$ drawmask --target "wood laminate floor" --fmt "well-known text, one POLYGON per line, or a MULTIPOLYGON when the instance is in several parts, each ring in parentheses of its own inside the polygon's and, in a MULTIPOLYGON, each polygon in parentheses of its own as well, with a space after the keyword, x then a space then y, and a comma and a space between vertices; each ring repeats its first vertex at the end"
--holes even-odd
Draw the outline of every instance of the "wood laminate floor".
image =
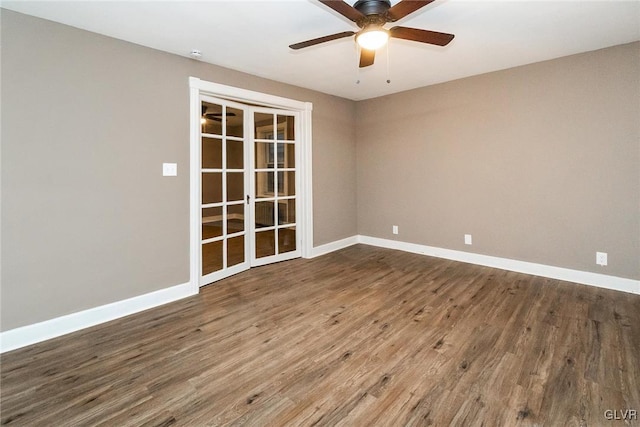
POLYGON ((640 410, 640 296, 417 255, 359 245, 311 260, 298 260, 256 268, 202 289, 197 296, 6 354, 1 357, 1 424, 13 426, 213 426, 217 425, 394 426, 410 425, 459 426, 611 426, 640 425, 638 420, 606 420, 604 411, 640 410))

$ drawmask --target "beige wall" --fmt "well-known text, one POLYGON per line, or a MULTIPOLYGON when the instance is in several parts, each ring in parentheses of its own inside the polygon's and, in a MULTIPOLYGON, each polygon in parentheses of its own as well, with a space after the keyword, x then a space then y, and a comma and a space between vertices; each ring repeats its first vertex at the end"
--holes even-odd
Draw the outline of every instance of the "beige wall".
POLYGON ((360 234, 600 273, 640 280, 640 43, 634 43, 455 81, 357 103, 358 229, 360 234), (595 264, 595 251, 608 252, 609 265, 601 268, 595 264), (473 234, 473 246, 463 245, 463 234, 473 234), (398 237, 391 234, 393 224, 400 226, 398 237))
POLYGON ((4 331, 187 282, 189 247, 189 128, 188 76, 313 103, 313 124, 314 242, 316 246, 356 234, 355 102, 251 76, 2 9, 2 111, 2 298, 0 330, 4 331), (177 178, 161 177, 162 162, 178 162, 177 178))

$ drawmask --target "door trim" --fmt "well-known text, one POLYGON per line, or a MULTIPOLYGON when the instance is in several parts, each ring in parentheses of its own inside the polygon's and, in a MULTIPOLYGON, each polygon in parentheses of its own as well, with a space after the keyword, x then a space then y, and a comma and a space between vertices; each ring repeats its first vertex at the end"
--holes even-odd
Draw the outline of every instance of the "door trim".
POLYGON ((207 95, 236 102, 255 104, 262 106, 300 112, 300 121, 301 185, 299 223, 301 238, 301 257, 311 259, 313 246, 312 161, 312 103, 300 101, 206 81, 193 77, 189 77, 190 99, 190 245, 190 285, 194 293, 199 293, 200 264, 199 260, 200 242, 198 238, 200 223, 200 188, 199 149, 200 145, 199 132, 201 110, 200 101, 200 95, 207 95))

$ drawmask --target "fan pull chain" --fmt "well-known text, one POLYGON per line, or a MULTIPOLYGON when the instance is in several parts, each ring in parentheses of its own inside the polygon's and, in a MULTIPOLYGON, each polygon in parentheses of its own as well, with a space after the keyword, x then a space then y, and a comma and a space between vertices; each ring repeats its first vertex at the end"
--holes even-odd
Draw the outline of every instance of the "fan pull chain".
POLYGON ((355 65, 356 63, 356 78, 355 82, 356 84, 360 84, 360 77, 359 58, 360 50, 358 44, 356 43, 354 43, 356 55, 355 56, 356 60, 355 65))
POLYGON ((389 53, 389 49, 390 41, 388 41, 386 47, 386 57, 387 55, 386 61, 387 81, 386 79, 387 84, 390 84, 391 83, 390 76, 390 66, 389 53))

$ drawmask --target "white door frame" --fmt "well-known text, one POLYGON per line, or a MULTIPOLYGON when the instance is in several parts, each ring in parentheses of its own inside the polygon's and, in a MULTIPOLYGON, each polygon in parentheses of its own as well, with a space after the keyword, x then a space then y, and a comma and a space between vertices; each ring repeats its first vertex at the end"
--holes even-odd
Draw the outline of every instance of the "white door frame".
POLYGON ((199 260, 200 246, 199 236, 200 220, 200 200, 201 196, 200 181, 200 151, 201 143, 199 135, 201 110, 200 95, 209 95, 215 97, 243 103, 256 104, 267 107, 296 111, 300 112, 300 150, 302 162, 300 166, 301 178, 301 185, 299 221, 299 227, 301 238, 301 256, 309 259, 312 255, 313 241, 312 176, 312 103, 299 101, 211 82, 205 81, 195 77, 189 77, 190 97, 190 273, 190 285, 194 293, 199 293, 200 264, 199 260))

